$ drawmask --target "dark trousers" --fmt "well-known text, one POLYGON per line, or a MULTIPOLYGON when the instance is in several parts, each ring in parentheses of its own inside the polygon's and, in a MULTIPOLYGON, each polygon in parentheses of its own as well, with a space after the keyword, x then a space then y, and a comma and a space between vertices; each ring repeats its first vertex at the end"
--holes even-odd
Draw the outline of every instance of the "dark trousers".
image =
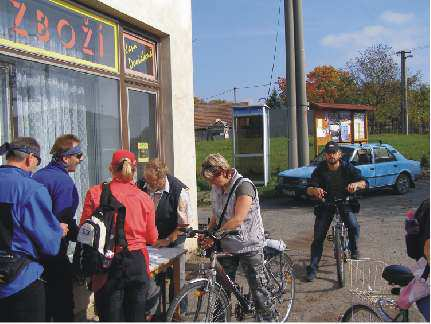
POLYGON ((45 271, 43 277, 46 281, 46 321, 63 322, 72 322, 74 319, 73 308, 74 310, 73 283, 73 279, 72 266, 66 256, 57 256, 50 258, 44 262, 45 271))
POLYGON ((37 280, 14 295, 0 299, 0 322, 41 322, 45 321, 45 291, 44 282, 37 280))
MULTIPOLYGON (((317 269, 319 263, 322 255, 323 249, 323 244, 325 239, 334 215, 334 213, 330 211, 322 209, 316 216, 315 220, 314 229, 314 237, 313 241, 311 245, 311 255, 310 266, 315 269, 317 269)), ((341 211, 341 218, 348 229, 349 241, 349 248, 352 253, 357 252, 357 241, 359 240, 360 228, 355 215, 349 211, 341 211)))
POLYGON ((98 315, 101 322, 142 322, 146 321, 147 309, 147 296, 149 285, 149 279, 146 270, 146 261, 141 251, 124 251, 114 258, 108 276, 108 281, 100 290, 95 293, 95 304, 98 315))
POLYGON ((241 264, 247 279, 250 290, 256 305, 257 310, 264 314, 270 313, 270 309, 271 305, 269 305, 270 298, 270 294, 266 287, 268 283, 264 271, 264 266, 263 264, 264 260, 263 251, 255 251, 229 257, 224 257, 218 259, 226 274, 234 281, 235 281, 236 274, 239 264, 241 264))

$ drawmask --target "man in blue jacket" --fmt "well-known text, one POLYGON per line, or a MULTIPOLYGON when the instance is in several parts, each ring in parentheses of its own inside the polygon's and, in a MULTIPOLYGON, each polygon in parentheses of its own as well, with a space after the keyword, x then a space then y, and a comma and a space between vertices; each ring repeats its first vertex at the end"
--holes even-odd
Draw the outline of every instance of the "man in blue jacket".
POLYGON ((67 233, 67 226, 61 226, 52 212, 51 200, 45 187, 32 179, 31 174, 40 163, 40 147, 35 139, 28 137, 16 138, 12 143, 5 143, 0 148, 0 155, 6 154, 6 164, 0 167, 0 308, 0 322, 8 322, 45 321, 45 287, 40 278, 44 269, 38 261, 41 255, 54 255, 58 253, 61 237, 67 233))
POLYGON ((52 160, 48 165, 34 174, 33 179, 41 183, 47 188, 52 200, 52 211, 60 223, 67 224, 69 229, 68 235, 62 239, 60 250, 58 254, 54 257, 49 257, 44 260, 45 272, 43 277, 47 282, 46 288, 47 305, 46 309, 47 321, 71 322, 74 318, 73 313, 74 304, 73 299, 73 271, 67 255, 69 241, 75 241, 78 232, 78 228, 75 217, 75 213, 79 203, 79 196, 75 185, 69 173, 74 172, 83 158, 83 154, 80 145, 80 141, 74 134, 66 134, 57 138, 51 150, 52 160))

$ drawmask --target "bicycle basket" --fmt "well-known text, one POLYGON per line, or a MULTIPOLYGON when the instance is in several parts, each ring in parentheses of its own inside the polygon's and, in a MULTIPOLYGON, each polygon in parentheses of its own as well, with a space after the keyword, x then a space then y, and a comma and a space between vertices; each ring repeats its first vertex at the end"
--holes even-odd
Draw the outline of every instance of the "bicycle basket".
POLYGON ((391 290, 391 286, 381 277, 386 264, 381 261, 369 259, 359 259, 361 260, 348 259, 346 278, 346 284, 350 293, 355 296, 369 303, 375 303, 379 300, 385 300, 389 304, 393 304, 391 290))

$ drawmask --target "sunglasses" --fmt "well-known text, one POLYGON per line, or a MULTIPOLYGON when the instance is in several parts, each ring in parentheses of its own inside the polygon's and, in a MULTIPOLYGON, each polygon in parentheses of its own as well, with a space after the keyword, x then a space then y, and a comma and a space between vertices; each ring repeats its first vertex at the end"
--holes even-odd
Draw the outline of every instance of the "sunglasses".
POLYGON ((76 154, 73 155, 78 159, 81 160, 82 156, 83 158, 83 153, 78 153, 76 154))
POLYGON ((37 165, 38 167, 41 163, 41 159, 38 155, 31 153, 30 154, 30 155, 36 158, 38 162, 37 165))
POLYGON ((223 171, 222 169, 210 168, 202 171, 202 175, 206 180, 210 180, 219 176, 223 173, 223 171))

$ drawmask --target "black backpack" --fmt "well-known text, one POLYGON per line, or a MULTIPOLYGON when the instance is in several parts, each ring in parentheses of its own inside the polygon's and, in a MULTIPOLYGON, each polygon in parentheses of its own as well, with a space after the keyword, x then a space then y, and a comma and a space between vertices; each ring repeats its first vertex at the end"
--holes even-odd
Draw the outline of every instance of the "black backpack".
POLYGON ((87 277, 95 274, 107 272, 112 262, 114 256, 115 248, 119 246, 126 250, 127 242, 125 238, 124 227, 126 212, 125 207, 115 199, 109 188, 109 184, 105 182, 102 185, 102 191, 100 199, 100 207, 94 211, 90 218, 81 225, 78 233, 73 260, 75 271, 80 277, 87 277), (114 222, 115 213, 117 216, 116 222, 114 222))
POLYGON ((416 211, 413 219, 405 221, 406 237, 405 235, 407 251, 408 256, 418 261, 424 254, 424 247, 425 241, 429 235, 430 227, 429 229, 430 211, 430 199, 425 199, 416 211))

